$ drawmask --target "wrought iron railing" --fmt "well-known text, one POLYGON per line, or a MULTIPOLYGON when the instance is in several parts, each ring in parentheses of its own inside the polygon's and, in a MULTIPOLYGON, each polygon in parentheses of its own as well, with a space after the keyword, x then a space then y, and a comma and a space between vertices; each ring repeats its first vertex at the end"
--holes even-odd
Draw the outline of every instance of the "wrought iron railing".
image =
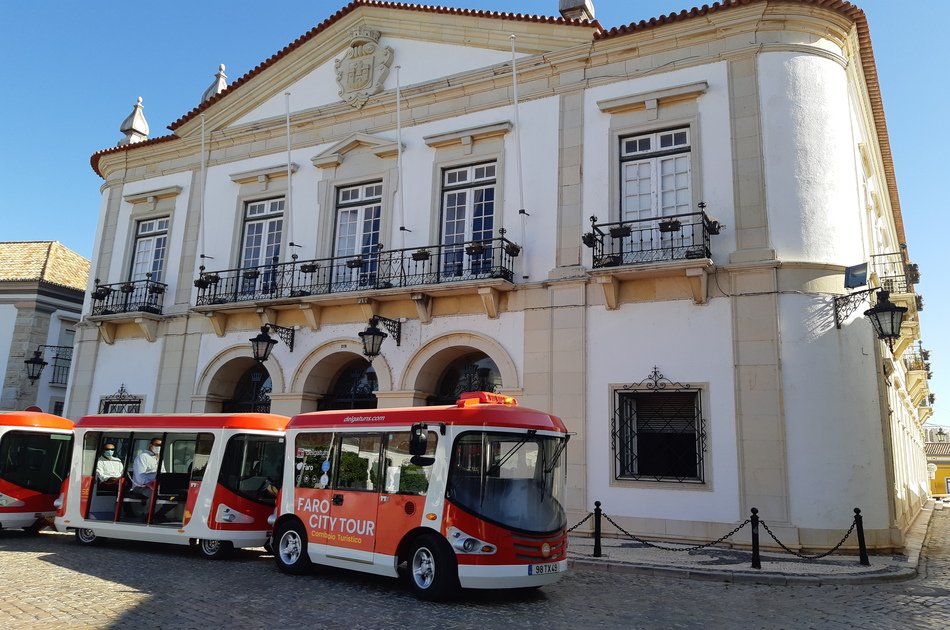
POLYGON ((930 352, 918 344, 916 348, 909 349, 905 351, 902 358, 906 369, 910 371, 927 371, 929 379, 930 367, 930 352))
POLYGON ((72 351, 72 347, 58 347, 55 351, 51 365, 52 370, 49 383, 57 385, 67 385, 71 363, 72 351))
POLYGON ((91 294, 93 300, 91 315, 106 315, 136 312, 145 312, 161 315, 164 295, 167 289, 167 284, 151 280, 151 274, 146 274, 146 279, 110 284, 101 284, 98 278, 91 294))
POLYGON ((891 293, 912 293, 911 286, 918 283, 920 279, 920 272, 917 264, 905 263, 903 252, 895 252, 871 256, 871 268, 879 278, 881 288, 891 293))
POLYGON ((603 223, 598 223, 597 216, 590 216, 591 231, 584 234, 582 240, 585 245, 593 250, 593 267, 598 268, 645 264, 668 261, 705 258, 710 258, 710 235, 718 235, 722 227, 718 221, 711 220, 704 211, 662 217, 603 223))
POLYGON ((502 237, 447 245, 435 245, 418 248, 386 250, 380 245, 367 252, 353 256, 303 260, 280 263, 276 259, 269 265, 213 271, 202 270, 194 284, 198 290, 196 306, 309 296, 459 282, 480 279, 498 278, 513 281, 513 261, 520 253, 520 246, 502 237))

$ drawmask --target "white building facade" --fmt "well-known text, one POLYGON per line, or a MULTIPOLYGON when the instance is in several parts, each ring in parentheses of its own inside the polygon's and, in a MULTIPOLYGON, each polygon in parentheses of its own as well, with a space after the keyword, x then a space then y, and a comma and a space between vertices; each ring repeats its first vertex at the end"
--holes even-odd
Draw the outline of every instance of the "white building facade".
POLYGON ((867 25, 861 10, 835 3, 762 0, 718 7, 607 31, 595 22, 356 1, 225 89, 220 76, 200 106, 171 125, 172 135, 149 139, 139 105, 123 126, 127 140, 92 157, 93 168, 105 179, 89 297, 77 338, 69 417, 121 408, 153 412, 262 410, 290 415, 322 408, 415 406, 449 401, 466 389, 492 389, 561 416, 571 431, 568 506, 573 521, 591 511, 595 500, 627 531, 672 540, 711 540, 731 530, 755 508, 785 543, 799 548, 826 549, 850 526, 853 506, 862 508, 869 547, 896 549, 929 492, 921 426, 930 413, 926 380, 903 357, 920 338, 915 269, 908 254, 867 25), (907 311, 899 340, 879 342, 863 314, 881 287, 907 311), (390 325, 381 354, 369 365, 358 335, 373 316, 390 325), (265 364, 254 363, 248 341, 267 323, 281 340, 265 364), (868 263, 867 283, 845 290, 845 267, 868 263))

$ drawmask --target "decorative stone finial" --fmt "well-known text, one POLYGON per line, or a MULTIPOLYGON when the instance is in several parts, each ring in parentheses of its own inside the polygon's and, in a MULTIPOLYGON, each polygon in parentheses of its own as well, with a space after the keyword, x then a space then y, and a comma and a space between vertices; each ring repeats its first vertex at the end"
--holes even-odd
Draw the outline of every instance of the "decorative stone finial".
POLYGON ((139 96, 132 112, 122 123, 119 130, 126 136, 118 142, 118 146, 132 144, 144 141, 148 139, 149 127, 143 113, 142 98, 143 97, 139 96))
POLYGON ((201 102, 203 103, 208 100, 227 89, 227 77, 225 74, 225 64, 220 64, 219 69, 212 84, 202 93, 201 102))

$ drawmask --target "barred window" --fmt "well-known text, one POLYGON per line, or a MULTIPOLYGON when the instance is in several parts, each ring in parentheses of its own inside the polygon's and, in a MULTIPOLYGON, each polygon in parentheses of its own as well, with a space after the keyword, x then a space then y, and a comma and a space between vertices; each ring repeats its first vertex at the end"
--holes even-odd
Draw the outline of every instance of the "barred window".
POLYGON ((705 423, 702 415, 700 390, 684 388, 654 388, 616 391, 613 437, 616 462, 615 479, 624 479, 685 482, 704 482, 705 423))

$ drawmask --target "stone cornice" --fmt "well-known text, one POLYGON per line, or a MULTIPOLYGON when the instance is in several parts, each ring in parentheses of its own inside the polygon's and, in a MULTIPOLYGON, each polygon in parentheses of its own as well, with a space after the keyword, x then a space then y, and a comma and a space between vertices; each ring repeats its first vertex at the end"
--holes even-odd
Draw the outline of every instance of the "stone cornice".
POLYGON ((131 204, 148 203, 153 203, 157 200, 176 197, 182 192, 182 186, 171 186, 167 187, 123 196, 123 198, 126 202, 131 204))

